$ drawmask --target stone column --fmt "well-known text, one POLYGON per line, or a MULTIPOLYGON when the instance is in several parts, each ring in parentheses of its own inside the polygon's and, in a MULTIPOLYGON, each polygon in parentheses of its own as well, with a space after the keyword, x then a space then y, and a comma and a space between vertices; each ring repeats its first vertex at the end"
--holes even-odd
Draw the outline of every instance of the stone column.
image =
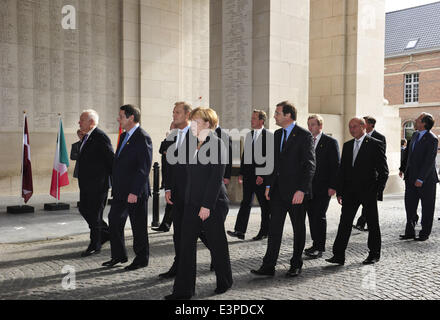
POLYGON ((398 181, 397 175, 400 162, 400 120, 398 116, 398 111, 384 104, 383 90, 384 82, 385 0, 311 0, 311 19, 310 28, 311 32, 310 53, 310 112, 323 114, 325 120, 324 131, 333 135, 341 145, 352 138, 348 130, 348 122, 353 117, 371 115, 377 119, 376 129, 387 137, 387 154, 390 171, 390 178, 386 188, 388 192, 401 190, 402 183, 398 181))
POLYGON ((208 78, 209 70, 209 45, 208 41, 209 33, 209 0, 184 0, 162 1, 140 0, 140 30, 138 38, 139 50, 139 67, 140 73, 138 97, 142 112, 142 125, 151 136, 153 143, 153 161, 160 161, 160 156, 157 151, 169 128, 172 118, 172 113, 175 101, 186 101, 196 107, 209 104, 208 78))
MULTIPOLYGON (((210 11, 210 92, 211 106, 220 113, 222 127, 230 129, 239 129, 250 128, 251 111, 255 108, 266 110, 269 120, 265 126, 272 130, 278 129, 273 118, 276 104, 284 100, 291 100, 298 109, 298 124, 305 127, 308 113, 309 51, 309 1, 295 0, 262 0, 256 1, 212 0, 210 11)), ((234 178, 228 191, 233 201, 241 200, 241 191, 234 178)), ((238 157, 234 161, 234 167, 239 166, 238 157)))

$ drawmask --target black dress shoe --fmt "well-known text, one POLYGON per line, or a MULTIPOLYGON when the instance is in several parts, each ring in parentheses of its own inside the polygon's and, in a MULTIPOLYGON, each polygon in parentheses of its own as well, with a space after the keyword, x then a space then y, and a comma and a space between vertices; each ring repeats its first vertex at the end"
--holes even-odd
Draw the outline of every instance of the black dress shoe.
POLYGON ((429 239, 429 237, 425 236, 420 236, 416 238, 413 239, 416 241, 425 241, 429 239))
POLYGON ((313 246, 310 247, 306 249, 304 249, 304 253, 308 254, 306 253, 311 252, 318 250, 313 246))
POLYGON ((275 272, 275 269, 273 268, 268 268, 263 266, 256 270, 252 269, 251 272, 252 273, 256 275, 265 276, 274 276, 275 272))
POLYGON ((100 253, 102 251, 99 249, 89 249, 85 250, 85 251, 81 253, 81 257, 86 257, 91 256, 91 255, 100 253))
POLYGON ((338 258, 334 256, 332 258, 326 259, 324 260, 330 263, 341 265, 344 265, 345 264, 345 260, 343 259, 338 258))
POLYGON ((302 271, 302 267, 299 268, 293 267, 292 266, 286 274, 286 277, 294 277, 298 276, 301 272, 302 271))
POLYGON ((152 229, 153 231, 164 232, 169 232, 169 230, 170 228, 165 225, 162 225, 162 224, 158 227, 153 227, 152 229))
POLYGON ((258 241, 268 238, 268 236, 263 234, 257 234, 257 236, 253 237, 252 240, 254 241, 258 241))
POLYGON ((323 251, 315 250, 313 251, 311 251, 305 252, 305 255, 309 257, 314 259, 321 258, 323 254, 323 251))
POLYGON ((365 259, 362 263, 365 265, 373 264, 379 262, 380 258, 381 257, 373 256, 368 256, 367 259, 365 259))
POLYGON ((103 263, 102 266, 112 267, 117 264, 120 263, 124 263, 128 261, 127 257, 122 259, 112 259, 108 261, 103 263))
POLYGON ((213 291, 217 294, 222 294, 226 292, 231 288, 229 287, 218 287, 213 291))
POLYGON ((140 263, 134 262, 124 268, 125 270, 130 271, 131 271, 146 267, 148 266, 148 263, 140 263))
POLYGON ((191 299, 191 295, 184 295, 174 294, 175 293, 168 295, 163 298, 166 300, 189 300, 191 299))
POLYGON ((231 232, 233 231, 227 231, 227 233, 229 236, 238 238, 242 240, 246 239, 245 238, 245 234, 240 232, 235 231, 231 232))
POLYGON ((399 235, 399 239, 402 240, 415 239, 415 235, 399 235))
POLYGON ((159 274, 159 278, 168 279, 170 279, 176 277, 177 273, 177 271, 172 269, 171 269, 166 272, 159 274))

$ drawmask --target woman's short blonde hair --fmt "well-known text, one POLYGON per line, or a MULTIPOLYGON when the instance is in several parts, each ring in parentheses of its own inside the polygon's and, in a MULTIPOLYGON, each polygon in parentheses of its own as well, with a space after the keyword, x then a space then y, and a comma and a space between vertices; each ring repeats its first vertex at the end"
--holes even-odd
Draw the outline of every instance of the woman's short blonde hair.
POLYGON ((199 118, 205 121, 205 122, 209 122, 209 127, 210 129, 214 129, 217 127, 218 123, 219 122, 217 113, 212 109, 203 107, 198 107, 191 112, 190 116, 190 120, 192 120, 195 118, 199 118))

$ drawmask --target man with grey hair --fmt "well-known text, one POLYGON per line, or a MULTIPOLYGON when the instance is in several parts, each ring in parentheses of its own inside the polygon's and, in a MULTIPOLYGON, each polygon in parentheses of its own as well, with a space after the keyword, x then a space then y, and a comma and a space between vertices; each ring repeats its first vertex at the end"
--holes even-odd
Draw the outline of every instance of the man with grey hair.
POLYGON ((79 154, 77 162, 78 172, 78 179, 80 191, 80 201, 79 210, 81 214, 87 222, 90 229, 90 243, 88 247, 81 255, 83 257, 89 256, 100 252, 102 244, 109 240, 109 231, 108 226, 103 219, 103 213, 107 200, 109 185, 109 177, 111 177, 114 154, 110 139, 102 130, 97 127, 99 122, 99 116, 95 110, 90 109, 82 111, 79 122, 80 129, 84 134, 79 150, 79 154))

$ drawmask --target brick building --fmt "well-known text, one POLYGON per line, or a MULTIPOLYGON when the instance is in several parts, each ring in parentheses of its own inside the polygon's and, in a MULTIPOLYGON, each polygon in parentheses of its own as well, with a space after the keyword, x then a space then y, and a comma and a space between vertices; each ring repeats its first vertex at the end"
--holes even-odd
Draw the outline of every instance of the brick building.
POLYGON ((392 12, 386 14, 385 51, 384 96, 391 106, 398 106, 401 120, 401 137, 410 138, 414 130, 414 121, 421 112, 429 112, 435 117, 434 133, 440 136, 440 2, 425 5, 392 12))

